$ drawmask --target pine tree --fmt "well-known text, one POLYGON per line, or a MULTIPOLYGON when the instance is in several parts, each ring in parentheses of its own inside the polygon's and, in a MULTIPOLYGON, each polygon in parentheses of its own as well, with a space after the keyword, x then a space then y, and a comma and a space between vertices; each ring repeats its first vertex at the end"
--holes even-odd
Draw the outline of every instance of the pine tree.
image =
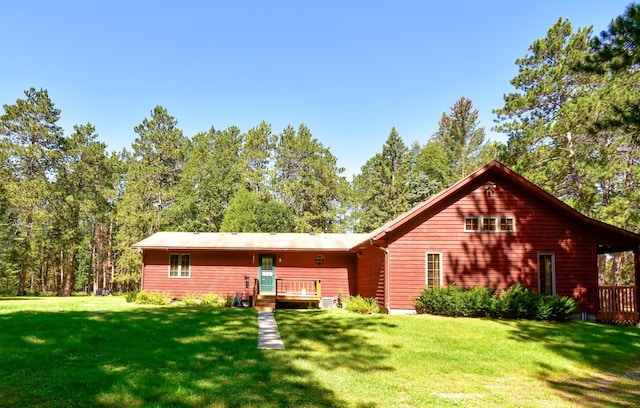
POLYGON ((118 249, 117 269, 119 274, 115 279, 125 288, 133 288, 138 284, 140 272, 140 255, 131 248, 132 244, 169 225, 170 221, 162 218, 175 201, 177 186, 180 180, 187 140, 177 125, 177 120, 161 107, 157 105, 152 112, 151 119, 146 119, 133 129, 138 135, 132 146, 133 150, 127 158, 126 170, 123 183, 124 189, 118 203, 118 229, 116 238, 118 249))
POLYGON ((278 137, 275 152, 275 160, 272 179, 272 191, 276 200, 288 207, 294 213, 297 232, 336 232, 340 227, 339 221, 345 210, 344 204, 348 197, 348 184, 342 174, 345 170, 337 166, 337 158, 312 135, 310 130, 304 125, 300 125, 297 132, 292 126, 288 126, 278 137))
POLYGON ((465 177, 483 165, 481 152, 486 147, 485 140, 485 128, 479 125, 478 110, 473 108, 472 101, 463 97, 454 103, 449 114, 443 113, 439 124, 439 129, 432 138, 435 143, 439 143, 440 147, 445 154, 450 173, 447 182, 454 182, 465 177))
POLYGON ((409 173, 409 158, 408 149, 394 127, 382 148, 382 152, 375 155, 366 162, 361 168, 361 173, 354 178, 353 185, 357 201, 359 205, 354 215, 357 219, 355 229, 359 232, 368 232, 382 225, 408 209, 410 201, 410 193, 407 182, 409 173))
POLYGON ((283 205, 273 200, 266 202, 261 201, 255 193, 243 189, 238 192, 231 201, 222 222, 221 231, 226 232, 289 232, 293 231, 295 225, 293 213, 283 205))
POLYGON ((510 81, 517 91, 504 96, 505 106, 495 111, 499 122, 495 129, 505 133, 510 137, 502 161, 532 181, 569 203, 585 203, 577 208, 581 210, 589 207, 591 183, 588 178, 586 162, 588 147, 593 145, 591 136, 585 129, 575 110, 570 106, 599 84, 600 78, 592 74, 574 71, 573 66, 583 59, 589 48, 590 29, 579 29, 575 34, 568 19, 560 19, 549 29, 546 38, 536 40, 529 49, 532 53, 516 61, 520 73, 510 81))
POLYGON ((48 235, 51 231, 51 202, 50 198, 53 194, 57 165, 60 158, 63 131, 57 124, 60 117, 60 110, 55 107, 46 90, 30 88, 25 94, 25 99, 18 99, 14 105, 3 105, 5 112, 0 118, 0 143, 3 172, 6 177, 3 181, 6 198, 7 211, 12 215, 16 231, 15 246, 18 274, 18 295, 25 295, 27 278, 41 274, 46 267, 44 257, 44 248, 49 240, 48 235))
POLYGON ((105 228, 109 221, 107 217, 109 206, 109 200, 113 198, 114 170, 111 165, 111 161, 106 153, 106 144, 98 141, 94 126, 90 124, 74 126, 74 133, 63 141, 63 156, 56 183, 59 198, 56 202, 56 230, 59 231, 58 251, 61 255, 59 270, 62 274, 61 289, 58 294, 69 295, 76 289, 76 277, 79 273, 87 287, 91 278, 96 282, 97 266, 96 258, 99 230, 105 228))

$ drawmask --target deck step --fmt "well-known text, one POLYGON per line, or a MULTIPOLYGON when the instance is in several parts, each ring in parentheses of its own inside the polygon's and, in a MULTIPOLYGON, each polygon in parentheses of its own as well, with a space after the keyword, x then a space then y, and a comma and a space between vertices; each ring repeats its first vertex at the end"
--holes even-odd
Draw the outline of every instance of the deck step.
POLYGON ((275 296, 271 295, 258 295, 256 300, 254 309, 260 312, 273 312, 276 307, 276 300, 275 296))

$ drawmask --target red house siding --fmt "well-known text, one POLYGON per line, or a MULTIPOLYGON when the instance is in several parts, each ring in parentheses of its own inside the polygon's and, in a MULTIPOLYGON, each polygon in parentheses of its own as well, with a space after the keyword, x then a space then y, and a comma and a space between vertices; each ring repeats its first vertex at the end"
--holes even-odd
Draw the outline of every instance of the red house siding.
MULTIPOLYGON (((350 253, 290 252, 286 252, 276 256, 276 275, 278 279, 294 279, 298 278, 303 279, 321 279, 322 283, 322 297, 333 297, 337 296, 340 289, 346 295, 350 295, 355 293, 353 278, 356 274, 356 254, 350 253), (324 255, 325 261, 323 265, 315 265, 315 257, 318 255, 324 255)), ((255 274, 257 278, 257 268, 255 274)))
POLYGON ((187 250, 178 251, 154 250, 146 249, 143 254, 144 264, 143 279, 141 287, 143 290, 157 292, 167 292, 174 297, 179 297, 189 294, 196 294, 215 293, 221 295, 232 295, 239 291, 245 291, 244 276, 256 276, 257 267, 252 266, 253 259, 251 253, 243 252, 219 252, 187 250), (168 277, 168 272, 169 253, 189 253, 191 257, 190 278, 185 278, 168 277))
MULTIPOLYGON (((198 294, 215 293, 221 295, 232 295, 240 291, 249 292, 253 291, 254 279, 258 278, 258 260, 261 253, 246 251, 218 251, 188 250, 174 251, 145 249, 143 253, 144 267, 142 285, 143 290, 157 292, 167 292, 174 297, 180 297, 189 294, 198 294), (190 278, 169 277, 168 261, 170 253, 189 253, 191 257, 190 278), (245 288, 245 276, 249 276, 250 288, 245 288)), ((276 278, 322 279, 322 297, 333 297, 337 295, 340 288, 346 296, 352 294, 355 283, 350 283, 350 275, 355 281, 356 255, 347 253, 295 252, 273 253, 276 257, 276 278), (319 266, 314 263, 316 255, 324 255, 325 263, 319 266)))
POLYGON ((361 296, 369 298, 376 298, 380 305, 385 305, 385 252, 379 248, 369 246, 361 251, 358 259, 357 292, 361 296))
POLYGON ((454 283, 465 286, 482 285, 504 288, 518 282, 538 291, 538 253, 551 253, 555 254, 556 290, 557 294, 572 296, 579 290, 585 290, 590 304, 595 305, 597 288, 597 272, 595 258, 595 237, 549 209, 540 200, 517 189, 499 179, 485 181, 479 186, 456 197, 443 210, 421 214, 413 223, 391 237, 389 247, 389 306, 393 309, 408 309, 414 307, 411 301, 426 285, 426 252, 441 253, 442 269, 442 284, 447 285, 454 283), (464 232, 464 218, 476 216, 515 217, 515 232, 464 232), (496 185, 490 191, 484 185, 496 185))
POLYGON ((245 276, 249 277, 250 286, 258 276, 259 254, 275 255, 276 278, 322 279, 322 296, 333 297, 341 290, 346 296, 356 294, 377 299, 380 305, 390 309, 413 309, 411 298, 416 297, 426 284, 426 253, 441 254, 441 280, 443 285, 458 284, 463 286, 484 285, 502 289, 519 282, 534 290, 539 290, 538 257, 542 254, 554 254, 556 294, 571 296, 582 302, 581 312, 598 313, 597 254, 631 250, 635 252, 636 276, 640 275, 639 247, 640 236, 581 215, 497 162, 492 162, 455 185, 370 233, 333 241, 335 246, 318 246, 329 250, 311 249, 318 242, 326 242, 321 235, 314 243, 301 245, 296 235, 289 235, 288 250, 261 251, 257 249, 280 245, 277 236, 244 236, 239 242, 226 235, 204 234, 197 237, 188 233, 159 233, 133 246, 144 249, 142 286, 143 290, 169 292, 176 297, 189 293, 215 293, 223 295, 254 289, 245 287, 245 276), (191 274, 189 278, 168 278, 169 254, 174 251, 156 248, 183 247, 175 242, 185 242, 184 247, 212 249, 206 250, 180 250, 175 253, 191 253, 191 274), (495 217, 499 225, 499 217, 509 217, 515 221, 513 231, 465 231, 465 217, 495 217), (316 255, 323 255, 326 261, 320 265, 315 264, 316 255))

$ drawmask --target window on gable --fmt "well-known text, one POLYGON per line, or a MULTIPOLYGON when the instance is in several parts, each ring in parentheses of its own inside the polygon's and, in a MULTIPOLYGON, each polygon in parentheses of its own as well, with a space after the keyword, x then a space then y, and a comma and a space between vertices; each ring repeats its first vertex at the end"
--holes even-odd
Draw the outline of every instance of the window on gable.
POLYGON ((480 230, 480 226, 479 219, 478 217, 465 217, 465 231, 478 231, 480 230))
POLYGON ((500 231, 502 231, 513 232, 515 229, 514 225, 515 225, 513 217, 501 217, 500 220, 500 231))
POLYGON ((173 277, 190 278, 190 254, 170 254, 169 271, 169 277, 173 277))
POLYGON ((482 230, 485 231, 496 231, 497 227, 496 218, 492 217, 483 217, 482 220, 482 230))
POLYGON ((464 232, 515 232, 515 217, 505 216, 501 217, 487 216, 477 216, 473 217, 464 217, 464 232))
POLYGON ((426 253, 426 287, 440 287, 442 279, 441 268, 441 253, 426 253))

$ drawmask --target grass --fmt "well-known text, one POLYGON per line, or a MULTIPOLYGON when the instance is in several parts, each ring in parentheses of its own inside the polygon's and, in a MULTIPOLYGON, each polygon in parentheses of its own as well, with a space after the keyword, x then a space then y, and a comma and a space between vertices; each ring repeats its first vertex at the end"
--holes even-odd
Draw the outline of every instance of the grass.
POLYGON ((4 407, 71 407, 75 406, 126 407, 306 407, 539 406, 559 407, 588 406, 636 407, 640 401, 640 329, 615 327, 579 322, 563 324, 541 322, 443 318, 428 316, 363 316, 341 310, 321 311, 277 311, 276 318, 287 349, 283 351, 257 350, 257 314, 251 309, 216 309, 169 306, 155 307, 127 304, 122 297, 83 297, 79 298, 0 298, 0 405, 4 407))

